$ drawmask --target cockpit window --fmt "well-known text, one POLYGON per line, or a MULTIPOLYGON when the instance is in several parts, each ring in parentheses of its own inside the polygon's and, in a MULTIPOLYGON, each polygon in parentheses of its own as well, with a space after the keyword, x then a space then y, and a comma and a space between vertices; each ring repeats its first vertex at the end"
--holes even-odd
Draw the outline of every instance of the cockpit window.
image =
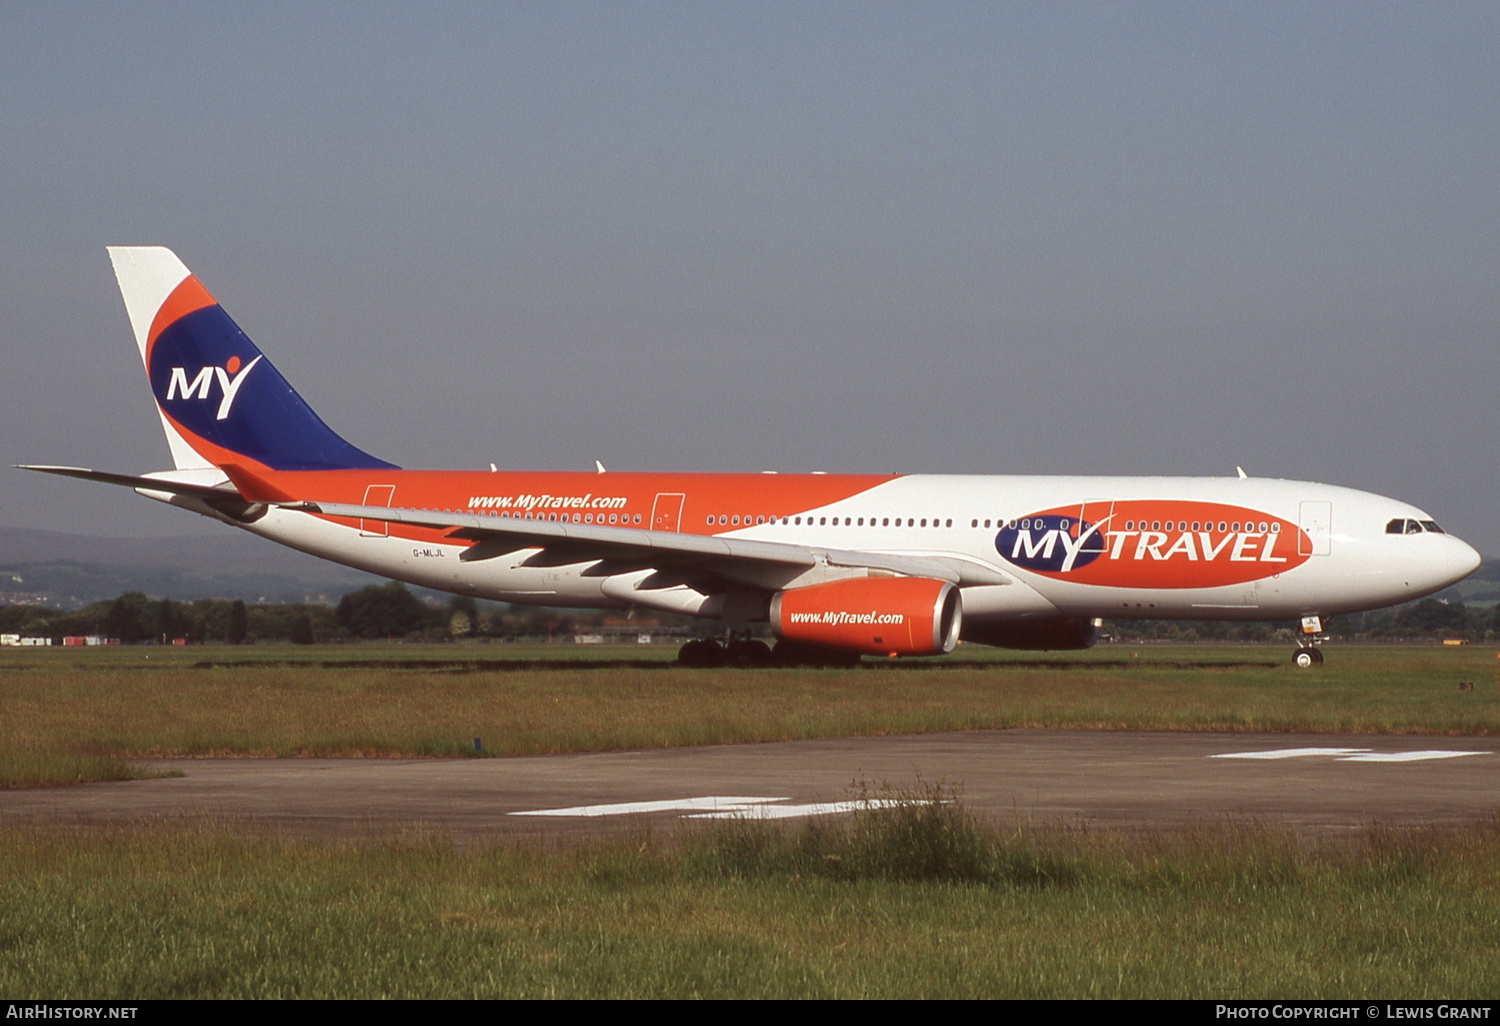
POLYGON ((1427 520, 1420 521, 1406 518, 1399 518, 1389 521, 1386 527, 1386 534, 1409 535, 1424 533, 1445 533, 1435 521, 1427 520))

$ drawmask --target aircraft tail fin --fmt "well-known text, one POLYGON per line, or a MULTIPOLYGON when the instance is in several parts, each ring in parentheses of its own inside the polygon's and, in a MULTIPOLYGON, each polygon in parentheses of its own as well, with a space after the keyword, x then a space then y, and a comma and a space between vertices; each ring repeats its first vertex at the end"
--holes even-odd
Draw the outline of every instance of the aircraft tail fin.
POLYGON ((393 467, 356 448, 329 429, 172 252, 164 247, 108 247, 109 253, 177 470, 199 469, 251 461, 273 470, 308 470, 393 467))

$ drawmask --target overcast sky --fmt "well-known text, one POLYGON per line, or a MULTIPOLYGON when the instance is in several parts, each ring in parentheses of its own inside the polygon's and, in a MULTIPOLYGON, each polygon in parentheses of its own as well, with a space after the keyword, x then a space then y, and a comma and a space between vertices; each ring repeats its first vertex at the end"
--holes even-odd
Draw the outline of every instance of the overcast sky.
MULTIPOLYGON (((329 424, 359 447, 404 466, 632 469, 1136 474, 1251 475, 1321 480, 1411 500, 1486 553, 1500 555, 1500 398, 1500 3, 1003 3, 79 4, 2 2, 0 13, 0 459, 140 472, 167 466, 167 452, 103 246, 170 245, 329 424)), ((0 524, 139 536, 223 529, 119 490, 0 470, 0 524)))

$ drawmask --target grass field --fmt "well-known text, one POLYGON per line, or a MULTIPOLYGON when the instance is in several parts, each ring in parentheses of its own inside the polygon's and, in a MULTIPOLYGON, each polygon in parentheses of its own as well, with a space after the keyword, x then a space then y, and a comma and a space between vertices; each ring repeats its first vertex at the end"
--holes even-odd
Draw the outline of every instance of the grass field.
MULTIPOLYGON (((736 822, 663 838, 459 845, 430 833, 334 842, 296 840, 235 823, 151 824, 105 830, 36 823, 0 833, 0 996, 91 998, 212 997, 1500 997, 1500 820, 1446 833, 1369 830, 1336 840, 1248 826, 1149 836, 975 822, 957 802, 784 825, 736 822)), ((1015 726, 1492 734, 1500 730, 1500 663, 1488 649, 1334 647, 1320 670, 1292 670, 1282 647, 1117 647, 1050 656, 1003 653, 822 671, 678 670, 666 649, 382 647, 9 652, 0 653, 0 778, 11 787, 130 776, 132 755, 473 755, 474 736, 494 755, 1015 726)))
POLYGON ((1500 661, 1486 647, 1333 647, 1323 667, 1299 671, 1287 664, 1285 647, 1111 647, 1050 656, 986 651, 935 661, 869 662, 854 670, 684 670, 670 665, 668 649, 480 646, 267 647, 259 648, 9 650, 0 655, 0 788, 116 778, 135 772, 124 760, 134 757, 259 756, 473 756, 476 737, 484 755, 499 756, 1011 727, 1463 734, 1500 733, 1500 661))
POLYGON ((431 835, 335 844, 289 840, 226 825, 140 827, 91 833, 37 826, 0 837, 0 995, 87 998, 593 997, 1494 998, 1500 993, 1500 827, 1314 841, 1268 830, 1208 830, 1158 837, 984 826, 948 806, 917 806, 782 829, 763 823, 721 824, 668 846, 648 836, 554 848, 514 844, 459 848, 431 835))

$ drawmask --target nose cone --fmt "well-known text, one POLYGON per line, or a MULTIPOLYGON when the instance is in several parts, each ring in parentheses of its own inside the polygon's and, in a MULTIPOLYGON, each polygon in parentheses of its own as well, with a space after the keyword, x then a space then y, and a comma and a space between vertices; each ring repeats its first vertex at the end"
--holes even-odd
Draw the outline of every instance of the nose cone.
POLYGON ((1458 538, 1449 536, 1452 543, 1451 552, 1446 556, 1448 572, 1452 575, 1446 584, 1456 583, 1477 570, 1483 560, 1480 554, 1472 547, 1458 538))
POLYGON ((1393 605, 1414 600, 1440 591, 1462 580, 1477 569, 1481 562, 1479 552, 1453 535, 1425 533, 1419 536, 1407 535, 1388 535, 1387 557, 1381 569, 1369 579, 1371 585, 1379 584, 1368 593, 1371 600, 1378 594, 1380 605, 1393 605))

